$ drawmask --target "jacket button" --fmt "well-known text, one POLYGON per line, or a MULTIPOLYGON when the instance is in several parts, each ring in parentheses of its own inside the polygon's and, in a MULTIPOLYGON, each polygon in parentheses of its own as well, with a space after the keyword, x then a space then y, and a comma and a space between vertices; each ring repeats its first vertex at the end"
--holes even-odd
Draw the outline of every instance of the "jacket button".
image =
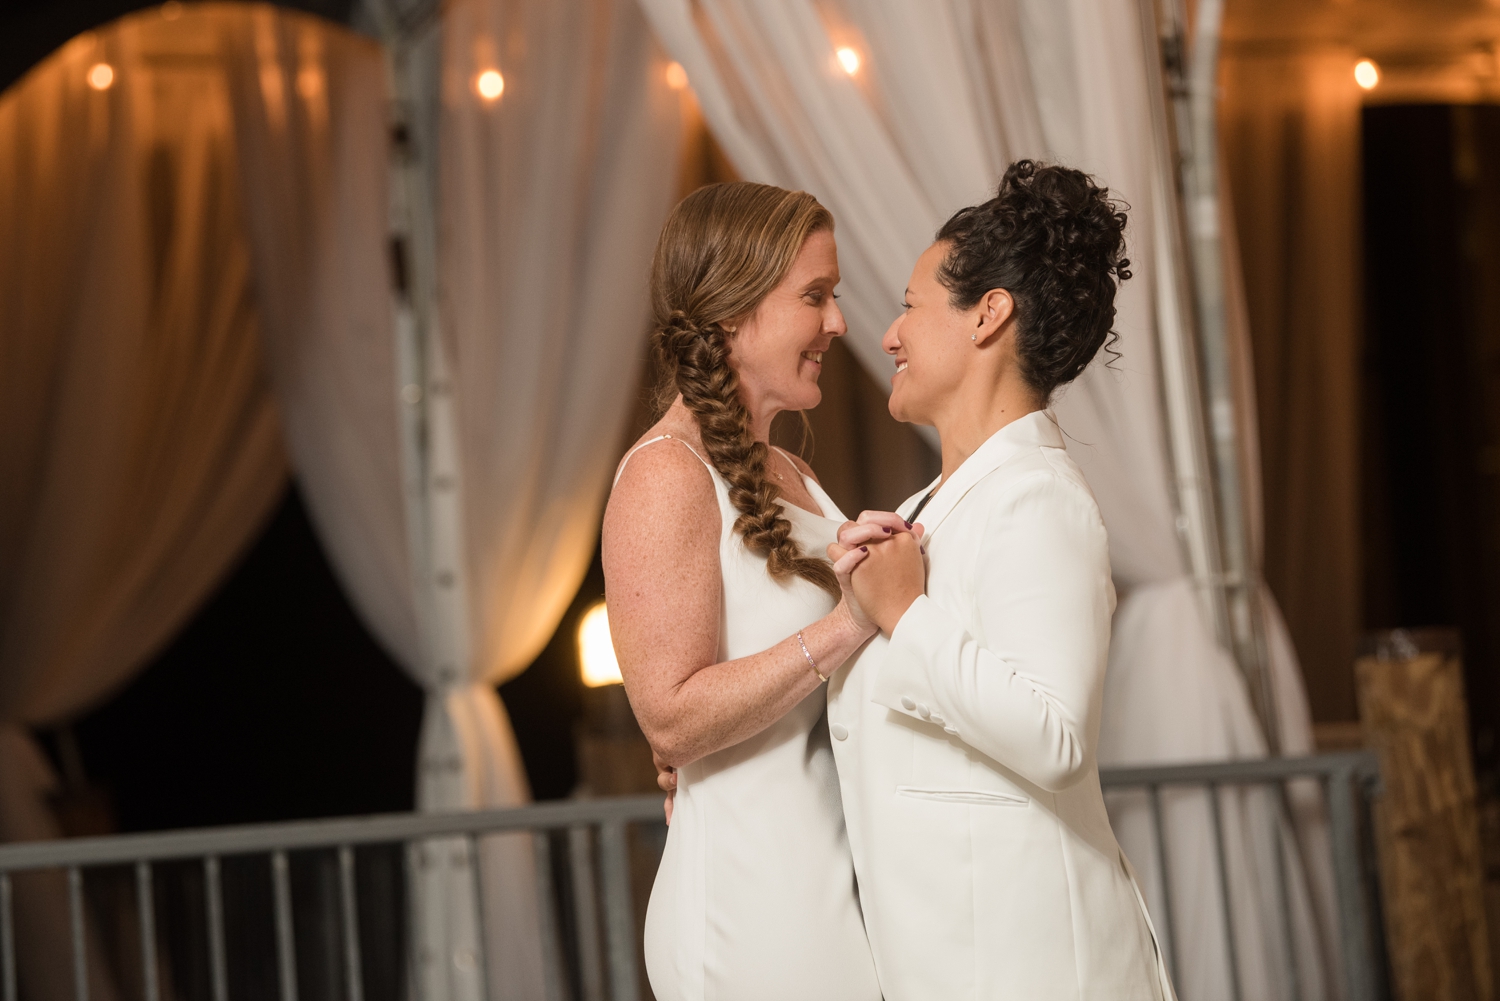
POLYGON ((930 721, 939 726, 946 726, 946 722, 940 714, 936 713, 932 713, 930 716, 930 721))
POLYGON ((900 701, 903 708, 908 711, 913 711, 916 707, 915 701, 909 697, 902 697, 900 701))
POLYGON ((944 726, 944 732, 951 735, 957 736, 959 731, 955 728, 944 726))
POLYGON ((830 732, 834 738, 841 741, 848 739, 849 731, 843 724, 835 723, 830 725, 830 732))
POLYGON ((930 709, 925 704, 917 703, 916 710, 919 715, 925 719, 929 718, 931 715, 930 709))

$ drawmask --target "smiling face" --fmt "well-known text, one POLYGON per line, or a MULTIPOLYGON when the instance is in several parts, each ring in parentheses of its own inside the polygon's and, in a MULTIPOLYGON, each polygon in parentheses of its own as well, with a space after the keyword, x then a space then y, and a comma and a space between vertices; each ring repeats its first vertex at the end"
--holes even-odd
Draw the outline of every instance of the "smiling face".
POLYGON ((818 230, 808 236, 783 280, 765 297, 749 318, 742 321, 731 338, 730 363, 739 375, 742 397, 757 423, 768 422, 777 412, 807 410, 821 402, 821 391, 818 385, 824 351, 848 330, 833 291, 840 280, 834 236, 830 230, 818 230))
POLYGON ((951 307, 949 291, 937 279, 936 272, 946 252, 946 243, 934 243, 918 258, 906 291, 902 311, 885 333, 881 346, 897 363, 888 407, 893 417, 904 422, 936 426, 943 407, 959 398, 959 389, 974 362, 974 344, 970 339, 975 310, 963 311, 951 307))

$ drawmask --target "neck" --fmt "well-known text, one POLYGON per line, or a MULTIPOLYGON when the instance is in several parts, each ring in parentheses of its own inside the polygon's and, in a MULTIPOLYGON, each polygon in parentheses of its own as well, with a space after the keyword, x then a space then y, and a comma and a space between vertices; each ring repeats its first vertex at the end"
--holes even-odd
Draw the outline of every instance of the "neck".
POLYGON ((933 421, 940 438, 942 463, 941 482, 945 484, 955 471, 994 434, 1012 422, 1044 408, 1043 401, 1014 373, 1007 373, 998 383, 985 387, 976 385, 974 392, 957 392, 948 408, 933 421))
MULTIPOLYGON (((774 419, 780 411, 773 410, 766 414, 762 414, 751 408, 751 420, 752 432, 756 440, 769 446, 771 426, 774 419)), ((677 413, 680 419, 689 422, 693 427, 697 427, 696 419, 686 406, 680 394, 674 400, 668 414, 677 413)))

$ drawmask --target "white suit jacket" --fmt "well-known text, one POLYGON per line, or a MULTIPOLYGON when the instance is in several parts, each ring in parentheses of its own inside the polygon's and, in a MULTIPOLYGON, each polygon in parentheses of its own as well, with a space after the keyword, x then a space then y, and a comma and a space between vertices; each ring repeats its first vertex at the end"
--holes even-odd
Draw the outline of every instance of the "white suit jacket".
POLYGON ((879 635, 829 681, 828 716, 866 927, 885 1001, 1011 999, 1026 1001, 1172 999, 1171 989, 1137 885, 1111 831, 1094 761, 1114 597, 1105 530, 1095 501, 1049 412, 1035 412, 1001 429, 963 463, 922 512, 929 566, 927 589, 901 618, 888 642, 879 635))

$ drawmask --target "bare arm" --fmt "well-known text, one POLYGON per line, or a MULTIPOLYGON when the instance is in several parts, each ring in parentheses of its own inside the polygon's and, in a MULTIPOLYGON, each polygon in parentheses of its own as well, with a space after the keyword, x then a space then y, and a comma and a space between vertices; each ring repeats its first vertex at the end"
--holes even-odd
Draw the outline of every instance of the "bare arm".
MULTIPOLYGON (((681 444, 664 441, 634 454, 612 494, 604 519, 603 556, 611 631, 630 701, 645 734, 661 761, 679 767, 755 735, 774 723, 820 685, 793 635, 760 654, 717 663, 722 585, 718 553, 721 523, 712 480, 700 461, 681 444)), ((801 632, 823 675, 839 667, 873 632, 873 626, 861 622, 843 603, 801 632)))

